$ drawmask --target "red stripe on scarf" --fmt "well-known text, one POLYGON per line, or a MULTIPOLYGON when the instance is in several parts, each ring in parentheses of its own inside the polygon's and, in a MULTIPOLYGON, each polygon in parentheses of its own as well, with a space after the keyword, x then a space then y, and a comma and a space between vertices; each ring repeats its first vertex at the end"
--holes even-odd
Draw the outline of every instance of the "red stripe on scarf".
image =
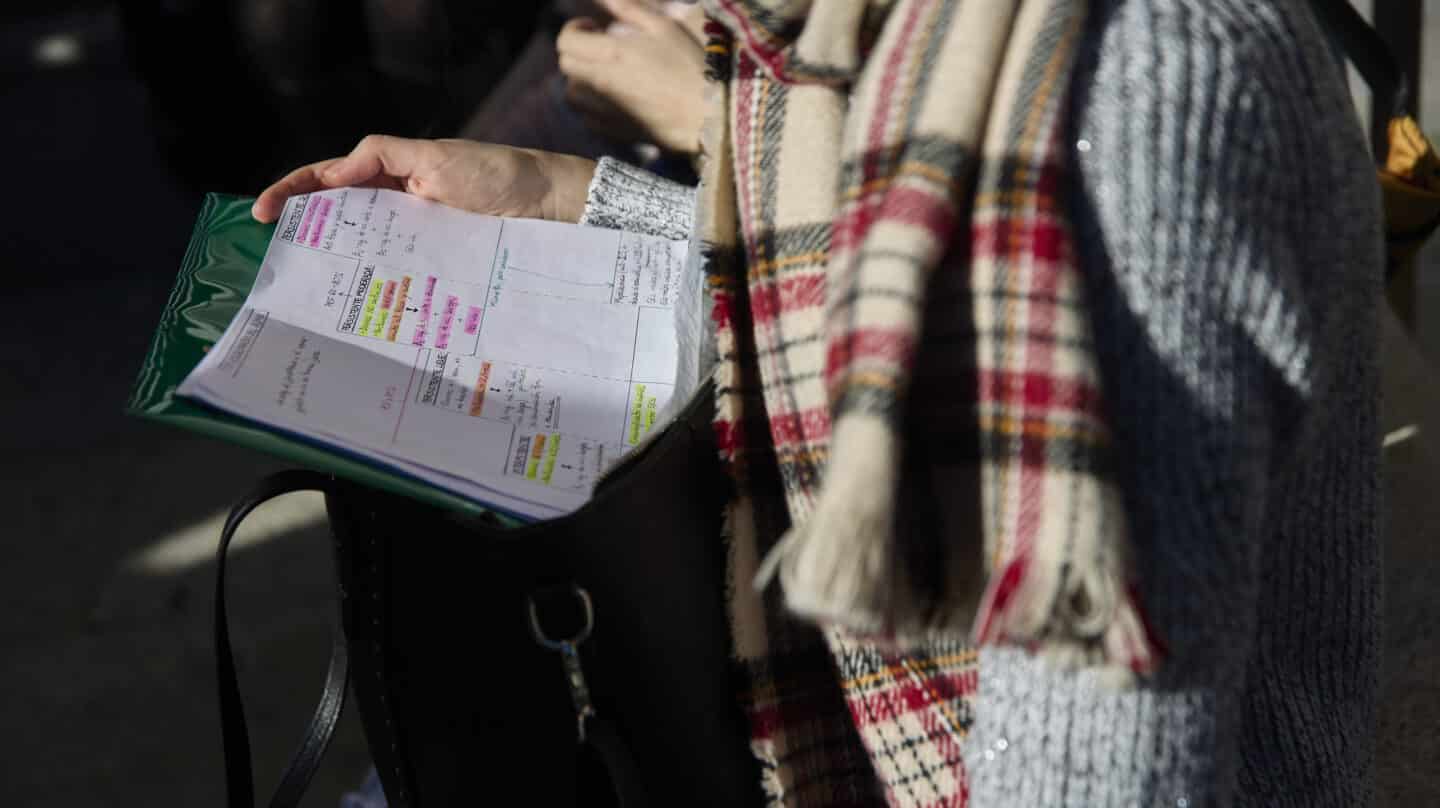
POLYGON ((747 191, 753 187, 752 173, 755 161, 750 153, 753 148, 752 141, 756 128, 752 123, 756 65, 747 51, 741 50, 736 65, 735 98, 735 121, 733 135, 733 158, 735 165, 735 194, 742 232, 748 234, 754 231, 753 199, 747 191))
POLYGON ((892 372, 908 368, 914 356, 914 334, 908 331, 875 328, 856 330, 832 339, 828 346, 824 373, 827 383, 833 383, 850 370, 858 360, 873 360, 891 366, 892 372))
POLYGON ((1037 409, 1052 413, 1059 411, 1095 417, 1097 421, 1103 417, 1099 388, 1084 381, 1059 375, 1045 370, 988 370, 978 372, 981 404, 1016 405, 1023 409, 1037 409))
POLYGON ((711 309, 711 318, 718 330, 730 330, 732 326, 732 319, 735 302, 731 293, 717 290, 712 290, 713 305, 711 309))
MULTIPOLYGON (((878 114, 872 114, 867 137, 867 149, 873 154, 886 145, 886 132, 893 123, 893 100, 900 76, 901 69, 908 61, 911 54, 909 43, 913 40, 925 3, 916 3, 912 6, 910 15, 905 19, 896 43, 892 48, 885 64, 874 107, 878 114)), ((867 181, 874 178, 873 167, 867 164, 862 177, 867 181)))
POLYGON ((720 0, 720 8, 729 14, 730 18, 739 25, 741 42, 744 47, 742 55, 752 55, 762 61, 770 74, 780 81, 784 81, 786 55, 785 50, 774 46, 765 32, 757 30, 750 20, 748 12, 741 11, 732 0, 720 0))
POLYGON ((859 249, 871 226, 880 217, 888 223, 896 223, 923 228, 928 236, 938 244, 948 244, 955 228, 956 211, 949 198, 932 190, 908 185, 892 185, 882 193, 852 202, 836 220, 832 238, 832 260, 835 253, 859 249))
MULTIPOLYGON (((1024 249, 1024 255, 1017 264, 1030 270, 1020 272, 1018 282, 1029 281, 1028 292, 1032 295, 1028 307, 1028 317, 1022 327, 1032 335, 1054 335, 1058 306, 1050 301, 1055 299, 1061 276, 1061 266, 1058 260, 1040 258, 1038 251, 1044 246, 1058 256, 1067 253, 1064 241, 1067 234, 1061 227, 1041 225, 1032 208, 1026 220, 1031 226, 1021 229, 1021 237, 1011 242, 1017 250, 1024 249)), ((1027 556, 1043 521, 1044 509, 1050 505, 1044 494, 1048 470, 1044 464, 1046 438, 1027 432, 1021 440, 1020 491, 1020 507, 1017 513, 1016 546, 1020 553, 1027 556)), ((1026 364, 1023 380, 1055 374, 1053 341, 1031 338, 1024 353, 1026 364)), ((1023 389, 1019 401, 1024 402, 1026 416, 1034 412, 1023 389)))
MULTIPOLYGON (((947 243, 954 230, 955 212, 948 198, 930 190, 888 182, 875 192, 863 191, 870 183, 880 179, 879 172, 882 166, 877 158, 867 160, 861 172, 859 198, 846 205, 835 219, 831 245, 832 255, 859 248, 876 219, 921 227, 939 244, 947 243)), ((886 131, 894 121, 896 91, 900 85, 902 69, 908 62, 909 47, 904 45, 914 38, 926 4, 917 2, 912 8, 899 33, 899 45, 892 49, 877 90, 876 113, 872 115, 867 137, 868 150, 872 155, 886 152, 886 131)))
MULTIPOLYGON (((905 713, 920 713, 944 709, 940 703, 966 698, 977 692, 978 676, 974 670, 962 673, 927 672, 918 680, 902 671, 899 675, 905 678, 892 682, 872 692, 848 697, 851 713, 857 727, 861 729, 870 724, 895 720, 905 713)), ((958 746, 954 751, 958 757, 958 746)))
MULTIPOLYGON (((927 738, 932 739, 936 751, 942 759, 953 768, 963 769, 963 752, 956 725, 957 717, 953 711, 942 711, 937 709, 923 711, 919 717, 921 726, 927 738)), ((973 696, 975 691, 970 691, 963 696, 973 696)), ((962 781, 966 779, 962 773, 960 777, 962 781)))
POLYGON ((782 313, 823 306, 826 284, 824 272, 815 272, 784 279, 777 283, 761 286, 752 284, 751 313, 755 323, 769 322, 782 313))
MULTIPOLYGON (((1020 586, 1028 567, 1028 558, 1024 555, 1016 555, 998 574, 998 579, 988 588, 979 610, 975 640, 978 645, 986 645, 1004 641, 1004 637, 995 635, 994 618, 1003 611, 1020 586)), ((993 578, 997 573, 991 573, 993 578)))
POLYGON ((723 454, 727 455, 744 444, 744 432, 740 423, 717 418, 713 422, 713 427, 717 449, 723 454))
POLYGON ((795 413, 786 413, 774 415, 770 419, 770 431, 776 447, 807 442, 816 442, 826 440, 830 433, 830 418, 828 408, 814 408, 795 413))
POLYGON ((988 218, 984 221, 979 221, 979 215, 972 227, 973 259, 1026 257, 1056 262, 1068 257, 1069 235, 1057 220, 1046 217, 1035 217, 1020 221, 1008 218, 1002 221, 988 218))

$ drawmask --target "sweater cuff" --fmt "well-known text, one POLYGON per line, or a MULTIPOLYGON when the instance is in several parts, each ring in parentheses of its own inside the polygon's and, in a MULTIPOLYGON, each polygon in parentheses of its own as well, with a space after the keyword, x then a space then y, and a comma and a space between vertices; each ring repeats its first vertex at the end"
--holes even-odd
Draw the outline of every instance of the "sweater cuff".
POLYGON ((1011 648, 984 648, 982 652, 975 720, 963 745, 972 806, 1028 805, 1155 806, 1193 808, 1225 801, 1225 761, 1217 760, 1216 691, 1194 690, 1119 689, 1106 683, 1098 671, 1062 671, 1023 651, 1011 648))
POLYGON ((608 157, 601 157, 588 190, 586 204, 579 223, 584 225, 658 236, 679 240, 690 236, 694 216, 695 194, 694 189, 608 157))

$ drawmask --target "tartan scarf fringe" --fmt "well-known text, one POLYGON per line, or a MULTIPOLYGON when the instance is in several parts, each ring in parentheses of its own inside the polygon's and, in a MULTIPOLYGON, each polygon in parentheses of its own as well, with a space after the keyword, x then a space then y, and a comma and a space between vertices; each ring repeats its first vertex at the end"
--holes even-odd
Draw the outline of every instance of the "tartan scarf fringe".
MULTIPOLYGON (((874 540, 890 532, 895 492, 890 486, 876 485, 870 476, 860 472, 860 464, 841 452, 864 446, 867 462, 885 464, 897 456, 894 433, 878 419, 851 418, 837 424, 831 440, 835 448, 812 516, 783 535, 762 561, 752 584, 760 591, 779 578, 787 607, 792 613, 821 624, 841 625, 863 635, 899 639, 897 627, 932 624, 931 610, 904 595, 912 591, 892 543, 874 540)), ((937 630, 954 629, 942 623, 925 626, 937 630)))
MULTIPOLYGON (((1147 624, 1132 590, 1115 588, 1129 577, 1125 559, 1098 560, 1100 567, 1088 576, 1065 576, 1061 565, 1034 564, 1028 556, 1012 559, 988 579, 978 605, 953 597, 972 590, 976 561, 951 554, 946 557, 940 600, 924 597, 891 543, 873 541, 889 529, 893 511, 892 490, 877 486, 838 453, 833 458, 812 518, 786 532, 761 562, 752 584, 762 592, 778 577, 788 611, 820 625, 838 625, 875 644, 901 650, 923 648, 937 637, 969 637, 974 644, 1023 644, 1060 669, 1092 668, 1101 672, 1102 683, 1127 688, 1158 665, 1161 645, 1147 624)), ((849 418, 837 426, 832 440, 836 447, 865 447, 872 463, 894 454, 893 434, 880 423, 849 418)))

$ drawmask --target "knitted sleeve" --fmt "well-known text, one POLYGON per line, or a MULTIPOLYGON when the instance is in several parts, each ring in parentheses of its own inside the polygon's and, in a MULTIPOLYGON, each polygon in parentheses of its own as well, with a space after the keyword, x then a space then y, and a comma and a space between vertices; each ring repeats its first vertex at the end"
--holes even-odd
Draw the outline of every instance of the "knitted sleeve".
POLYGON ((690 236, 694 216, 695 194, 694 189, 608 157, 603 157, 598 163, 594 177, 588 190, 585 208, 579 223, 585 225, 681 239, 690 236))
MULTIPOLYGON (((1231 0, 1113 0, 1097 3, 1086 53, 1077 69, 1072 131, 1076 181, 1071 201, 1102 378, 1136 552, 1141 600, 1167 651, 1161 676, 1132 690, 1111 690, 1090 673, 1064 673, 1014 648, 982 651, 975 721, 963 747, 974 805, 1195 806, 1241 802, 1247 716, 1258 703, 1245 689, 1259 658, 1259 589, 1277 584, 1260 576, 1261 561, 1274 549, 1276 511, 1313 507, 1313 503, 1279 503, 1274 486, 1323 403, 1329 357, 1365 350, 1364 343, 1340 345, 1324 302, 1325 277, 1345 251, 1318 223, 1317 210, 1348 204, 1326 195, 1365 186, 1337 182, 1320 194, 1314 180, 1366 172, 1365 156, 1334 147, 1312 155, 1296 144, 1328 138, 1348 146, 1353 115, 1338 101, 1340 82, 1302 52, 1318 34, 1301 3, 1254 4, 1231 0)), ((1331 582, 1348 574, 1322 527, 1309 535, 1308 555, 1279 562, 1315 568, 1331 582)), ((1314 609, 1334 608, 1323 587, 1310 586, 1314 609)), ((1353 218, 1365 232, 1372 209, 1362 204, 1353 218)), ((1292 735, 1267 740, 1282 745, 1311 742, 1292 735)), ((1294 653, 1321 654, 1300 637, 1294 653)))

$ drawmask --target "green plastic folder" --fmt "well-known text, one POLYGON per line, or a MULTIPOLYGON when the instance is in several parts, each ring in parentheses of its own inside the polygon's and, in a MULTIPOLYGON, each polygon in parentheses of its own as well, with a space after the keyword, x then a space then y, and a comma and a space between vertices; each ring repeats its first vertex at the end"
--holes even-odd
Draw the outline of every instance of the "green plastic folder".
MULTIPOLYGON (((264 451, 309 468, 451 510, 477 514, 491 512, 485 505, 456 495, 419 480, 324 447, 278 433, 196 402, 176 397, 176 389, 219 338, 242 307, 258 273, 275 225, 258 224, 249 214, 253 199, 219 194, 206 195, 177 278, 126 408, 129 414, 191 430, 264 451)), ((503 524, 518 525, 521 521, 493 511, 503 524)))

